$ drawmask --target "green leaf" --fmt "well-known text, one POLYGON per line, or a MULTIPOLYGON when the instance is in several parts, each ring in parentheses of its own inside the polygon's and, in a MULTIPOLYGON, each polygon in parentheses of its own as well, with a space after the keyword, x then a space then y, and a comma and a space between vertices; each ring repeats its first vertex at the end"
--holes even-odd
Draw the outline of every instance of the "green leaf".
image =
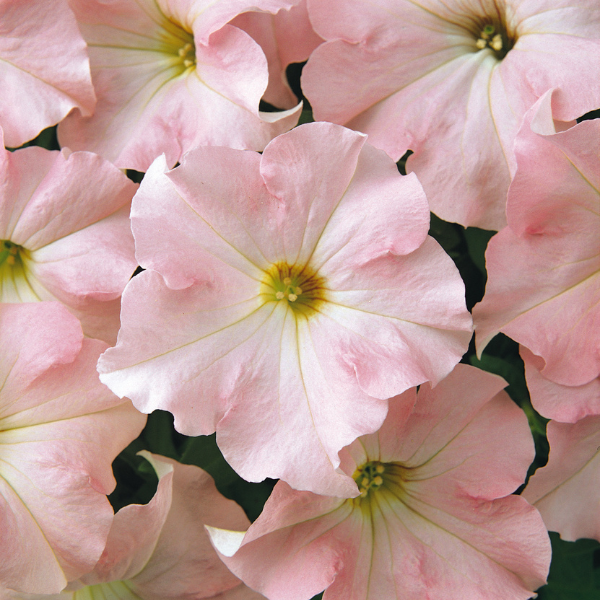
POLYGON ((582 539, 572 542, 562 541, 557 533, 550 533, 553 552, 548 584, 538 590, 539 600, 600 600, 600 568, 594 564, 594 558, 600 556, 600 545, 596 540, 582 539))
POLYGON ((148 420, 145 428, 142 433, 142 438, 145 443, 145 449, 153 453, 161 455, 175 460, 179 460, 180 454, 175 444, 175 436, 184 437, 174 431, 173 422, 173 417, 171 413, 160 410, 156 410, 148 416, 148 420))
POLYGON ((480 271, 483 274, 487 277, 485 265, 485 253, 489 241, 496 232, 481 229, 473 227, 470 227, 465 230, 465 237, 470 258, 480 271))
POLYGON ((299 119, 298 124, 298 125, 302 125, 302 124, 314 122, 313 114, 312 110, 303 110, 299 119))

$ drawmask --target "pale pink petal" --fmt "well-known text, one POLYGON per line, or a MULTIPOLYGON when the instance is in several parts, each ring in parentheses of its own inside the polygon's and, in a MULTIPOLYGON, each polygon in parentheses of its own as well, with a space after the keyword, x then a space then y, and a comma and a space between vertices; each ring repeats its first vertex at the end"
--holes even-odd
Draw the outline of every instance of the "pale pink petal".
POLYGON ((261 47, 266 56, 269 68, 269 84, 263 96, 264 100, 274 106, 284 108, 291 108, 296 105, 297 100, 287 81, 286 68, 292 63, 299 63, 307 60, 314 49, 323 42, 322 38, 315 33, 309 20, 306 5, 306 0, 302 0, 288 10, 283 9, 274 14, 259 12, 249 12, 243 13, 232 20, 231 24, 247 32, 261 47))
MULTIPOLYGON (((80 583, 115 592, 115 584, 125 584, 124 598, 155 600, 220 597, 227 598, 226 592, 238 587, 242 589, 232 596, 244 599, 241 583, 222 563, 212 548, 204 524, 220 527, 245 528, 250 524, 242 509, 232 501, 225 498, 218 492, 211 477, 198 467, 183 465, 169 459, 143 451, 142 455, 151 462, 159 478, 158 490, 148 505, 127 505, 116 514, 103 555, 92 573, 83 577, 80 583)), ((258 597, 250 593, 247 598, 258 597)))
POLYGON ((542 416, 561 422, 573 423, 587 416, 600 415, 600 376, 587 383, 577 386, 567 386, 558 384, 543 376, 541 372, 545 365, 544 360, 530 352, 527 348, 521 346, 520 353, 525 365, 525 372, 532 405, 542 416))
POLYGON ((332 584, 347 558, 355 556, 359 550, 360 543, 349 545, 345 543, 344 537, 351 537, 361 520, 354 515, 350 506, 343 499, 318 496, 312 493, 293 490, 284 482, 278 482, 266 504, 262 514, 243 539, 243 544, 238 551, 241 539, 237 532, 218 531, 208 528, 213 543, 227 566, 248 585, 270 599, 308 600, 332 584))
POLYGON ((221 292, 233 300, 245 299, 244 288, 263 278, 263 271, 277 255, 277 248, 270 247, 261 236, 260 222, 253 227, 249 217, 256 213, 266 220, 277 212, 277 204, 268 193, 258 173, 259 155, 252 153, 241 153, 227 148, 199 148, 186 155, 181 164, 192 167, 182 176, 178 170, 168 172, 164 157, 158 158, 149 169, 133 202, 131 216, 136 245, 136 256, 142 267, 159 271, 171 289, 182 289, 194 284, 223 278, 223 272, 227 272, 228 277, 238 277, 234 285, 220 284, 221 292), (210 203, 205 201, 213 195, 229 198, 227 203, 210 203), (156 231, 158 226, 166 247, 159 249, 156 242, 156 231), (213 177, 217 168, 223 174, 218 178, 213 177), (239 274, 244 274, 247 282, 245 287, 239 274), (235 246, 227 240, 235 239, 235 246), (218 236, 211 234, 216 229, 218 236))
POLYGON ((250 523, 241 508, 234 502, 223 497, 217 490, 211 477, 198 467, 180 464, 163 457, 151 456, 155 468, 173 466, 173 487, 171 507, 151 557, 140 572, 130 578, 136 592, 146 600, 163 600, 189 597, 210 598, 241 584, 222 563, 212 548, 204 524, 222 528, 245 529, 250 523))
POLYGON ((12 414, 11 408, 21 397, 31 383, 53 366, 72 363, 80 352, 82 345, 81 325, 71 318, 65 309, 56 303, 18 305, 4 304, 0 305, 0 332, 3 342, 0 346, 0 375, 2 398, 1 418, 12 414), (36 344, 27 344, 22 342, 32 337, 36 340, 36 344))
POLYGON ((281 202, 282 208, 276 222, 272 224, 272 235, 282 240, 283 257, 291 264, 307 262, 312 256, 328 222, 342 198, 356 171, 359 155, 366 141, 366 137, 327 123, 319 123, 297 128, 285 135, 278 137, 266 148, 261 161, 261 175, 270 193, 281 202))
POLYGON ((80 581, 85 584, 92 585, 121 580, 130 579, 142 571, 153 554, 166 519, 172 504, 172 489, 173 471, 169 468, 160 470, 157 490, 151 501, 145 505, 133 504, 123 507, 115 514, 103 553, 92 572, 81 577, 80 581))
POLYGON ((499 330, 524 345, 546 362, 541 374, 559 384, 574 386, 587 383, 600 374, 600 355, 597 350, 600 328, 600 235, 600 121, 585 121, 561 133, 546 133, 554 130, 550 105, 552 95, 550 91, 532 108, 524 122, 515 147, 519 167, 509 192, 508 213, 509 225, 490 241, 486 255, 488 278, 484 300, 474 308, 478 352, 482 350, 499 330))
POLYGON ((327 41, 313 52, 303 72, 302 85, 318 119, 325 119, 369 134, 369 141, 397 160, 409 149, 413 151, 406 168, 416 172, 423 184, 433 211, 444 219, 490 229, 505 226, 506 192, 516 165, 512 144, 526 110, 550 88, 560 88, 555 99, 556 118, 567 122, 600 105, 599 87, 592 83, 600 79, 600 63, 586 59, 600 50, 598 31, 600 12, 591 0, 575 5, 567 0, 550 3, 502 1, 467 2, 405 1, 378 0, 368 3, 353 0, 307 1, 310 18, 316 32, 327 41), (501 61, 490 47, 479 50, 480 35, 485 23, 504 21, 509 36, 517 40, 501 61))
POLYGON ((198 26, 198 40, 204 44, 209 43, 209 36, 238 15, 250 11, 258 11, 268 13, 276 13, 282 9, 290 10, 300 0, 158 0, 157 4, 166 16, 190 27, 194 25, 198 26))
POLYGON ((45 0, 1 0, 0 5, 0 79, 2 87, 0 98, 0 127, 4 128, 6 145, 16 148, 36 136, 40 131, 59 122, 74 108, 79 108, 86 117, 93 112, 95 101, 85 43, 82 38, 73 15, 66 0, 55 0, 50 11, 45 0))
MULTIPOLYGON (((199 145, 223 145, 260 150, 275 136, 292 127, 297 121, 301 106, 280 113, 260 113, 257 107, 267 85, 268 76, 266 59, 258 44, 246 33, 225 23, 246 8, 243 2, 232 3, 214 2, 209 7, 203 2, 162 2, 160 6, 148 0, 139 3, 123 0, 106 5, 90 0, 76 0, 72 4, 89 47, 93 79, 99 101, 94 116, 87 118, 74 111, 59 127, 59 142, 72 148, 94 150, 120 166, 145 171, 156 157, 165 152, 169 166, 173 166, 187 150, 199 145)), ((282 0, 265 0, 265 10, 274 10, 290 4, 282 0)))
MULTIPOLYGON (((77 578, 90 570, 102 553, 113 515, 112 509, 106 497, 114 488, 115 484, 110 465, 119 452, 139 434, 146 420, 128 402, 119 404, 108 411, 66 418, 62 421, 2 432, 2 485, 16 491, 19 495, 8 499, 15 512, 23 512, 28 519, 36 523, 35 533, 30 537, 19 536, 9 548, 3 544, 1 561, 4 565, 5 556, 18 556, 23 568, 35 573, 37 556, 30 551, 29 544, 43 544, 48 546, 54 554, 57 566, 68 580, 77 578)), ((31 592, 58 591, 64 586, 49 586, 36 574, 37 581, 22 581, 11 573, 12 585, 31 592)))
POLYGON ((437 382, 449 373, 462 355, 471 335, 471 320, 465 310, 462 282, 455 277, 454 264, 433 239, 427 238, 422 246, 407 256, 384 255, 354 266, 352 260, 347 260, 343 271, 332 263, 322 270, 333 290, 330 301, 322 308, 323 318, 318 326, 312 327, 313 337, 323 362, 327 361, 335 347, 343 359, 343 364, 355 371, 361 389, 374 397, 387 398, 394 394, 394 390, 407 388, 425 381, 437 382), (329 268, 335 271, 330 276, 329 268))
POLYGON ((0 298, 5 302, 60 300, 83 322, 85 334, 114 343, 119 326, 120 294, 137 266, 129 222, 129 208, 136 186, 118 169, 98 156, 87 152, 52 152, 33 147, 11 152, 3 151, 0 168, 6 183, 0 191, 0 238, 21 246, 18 256, 19 262, 12 268, 6 263, 2 264, 0 298))
POLYGON ((77 578, 91 569, 102 553, 114 513, 106 497, 115 486, 111 468, 112 459, 143 429, 145 419, 128 401, 122 402, 100 383, 95 372, 95 364, 99 355, 107 346, 101 342, 84 339, 77 321, 60 304, 1 305, 0 316, 8 321, 2 327, 3 364, 10 365, 0 396, 2 407, 0 442, 1 454, 0 482, 4 501, 2 516, 8 530, 18 526, 21 534, 4 539, 0 549, 1 579, 4 584, 18 590, 35 593, 54 593, 63 589, 68 580, 77 578), (25 361, 31 356, 32 373, 28 373, 25 361), (65 351, 69 344, 73 355, 67 356, 65 351), (45 361, 38 359, 43 352, 45 361), (28 326, 20 326, 25 319, 28 326))
MULTIPOLYGON (((243 537, 237 532, 211 531, 211 536, 224 561, 241 580, 273 600, 307 600, 326 585, 324 600, 349 600, 390 598, 452 600, 463 597, 475 600, 528 599, 545 580, 550 560, 550 543, 540 514, 521 497, 508 496, 523 480, 534 451, 526 417, 504 392, 498 393, 504 383, 500 378, 461 364, 437 387, 421 386, 414 411, 407 417, 406 404, 391 402, 388 416, 380 432, 359 438, 346 450, 357 462, 353 467, 351 458, 345 464, 353 469, 369 461, 383 462, 381 487, 368 491, 366 499, 340 500, 292 490, 283 482, 278 483, 262 514, 243 537)), ((363 476, 356 473, 357 482, 362 486, 363 476)), ((415 398, 413 389, 403 395, 415 398)))
POLYGON ((548 464, 535 472, 523 494, 524 497, 538 508, 549 530, 559 532, 562 539, 573 541, 579 538, 592 538, 600 540, 600 456, 598 450, 600 446, 600 417, 590 416, 572 424, 552 421, 548 424, 547 435, 550 446, 550 451, 548 464))

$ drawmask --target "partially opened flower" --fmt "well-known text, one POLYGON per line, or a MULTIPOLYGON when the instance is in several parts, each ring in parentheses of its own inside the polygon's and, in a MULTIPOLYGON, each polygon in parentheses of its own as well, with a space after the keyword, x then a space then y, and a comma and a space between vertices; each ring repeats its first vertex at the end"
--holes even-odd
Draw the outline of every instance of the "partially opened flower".
POLYGON ((129 222, 130 203, 137 187, 118 169, 100 157, 89 152, 49 151, 35 146, 9 153, 0 147, 0 302, 30 302, 44 300, 58 300, 80 319, 86 335, 114 344, 119 326, 120 296, 137 265, 129 222))
POLYGON ((197 145, 221 145, 261 150, 272 138, 296 125, 301 107, 278 113, 259 112, 259 102, 268 84, 267 60, 259 45, 245 32, 227 23, 237 15, 247 10, 261 10, 273 13, 282 8, 289 8, 298 0, 219 0, 208 3, 203 0, 109 0, 72 0, 71 4, 89 48, 92 76, 98 100, 97 107, 92 118, 74 111, 59 127, 59 141, 70 148, 91 150, 104 156, 119 166, 145 171, 156 157, 165 152, 169 166, 173 166, 186 151, 197 145))
POLYGON ((58 303, 1 304, 0 307, 0 501, 0 584, 8 588, 31 593, 56 593, 63 589, 69 581, 89 572, 102 554, 113 519, 113 511, 106 497, 116 486, 110 466, 116 455, 138 436, 145 423, 145 416, 136 411, 129 401, 120 400, 99 382, 95 367, 99 354, 108 347, 104 342, 83 338, 80 323, 58 303))
POLYGON ((563 539, 571 541, 581 538, 593 538, 600 541, 600 416, 589 416, 573 424, 551 421, 547 427, 547 436, 550 447, 548 464, 535 472, 522 495, 538 508, 549 530, 559 532, 563 539))
POLYGON ((137 258, 146 271, 131 280, 124 293, 118 345, 99 361, 100 378, 118 395, 130 397, 143 413, 159 408, 173 412, 177 429, 188 436, 216 432, 219 445, 230 464, 248 481, 279 476, 299 488, 343 495, 355 489, 352 479, 335 471, 339 464, 338 451, 360 435, 377 430, 385 417, 389 397, 423 381, 438 381, 451 371, 466 349, 471 335, 471 318, 465 307, 463 283, 452 261, 428 234, 429 214, 426 199, 415 176, 402 177, 389 157, 365 143, 365 136, 332 124, 318 123, 301 126, 269 143, 263 154, 220 148, 200 148, 184 156, 181 166, 169 172, 164 157, 156 161, 146 175, 131 208, 137 258))
POLYGON ((46 0, 0 0, 0 126, 4 131, 6 144, 11 147, 17 147, 37 136, 40 131, 59 122, 74 108, 78 108, 84 116, 91 116, 95 105, 95 96, 91 80, 89 61, 85 44, 67 0, 53 0, 51 10, 46 0))
POLYGON ((555 96, 549 91, 528 113, 516 142, 518 169, 510 188, 507 207, 508 226, 491 239, 486 254, 488 278, 485 297, 473 310, 478 352, 482 351, 493 336, 500 331, 522 344, 546 362, 541 372, 546 378, 563 385, 578 386, 589 382, 600 374, 600 205, 600 120, 584 121, 565 131, 555 133, 550 103, 555 96))
POLYGON ((525 416, 502 390, 506 382, 497 377, 465 365, 460 365, 433 389, 427 384, 404 393, 412 402, 393 401, 380 432, 359 438, 343 452, 342 469, 353 476, 361 494, 348 500, 292 490, 286 483, 278 482, 261 515, 246 533, 209 529, 213 542, 232 571, 251 587, 272 600, 307 600, 325 588, 324 600, 380 600, 389 598, 451 600, 462 598, 473 600, 526 600, 545 581, 550 561, 550 543, 540 514, 520 496, 509 495, 523 481, 535 451, 525 416))
POLYGON ((241 14, 232 20, 231 24, 249 33, 260 45, 266 55, 269 68, 269 84, 263 96, 264 101, 281 108, 292 108, 298 102, 287 81, 286 68, 292 63, 298 63, 306 61, 314 49, 324 41, 315 33, 309 20, 306 5, 306 0, 301 0, 298 4, 287 10, 281 10, 274 14, 254 11, 241 14))
POLYGON ((561 88, 552 101, 556 120, 570 121, 600 106, 600 61, 589 58, 600 53, 600 8, 596 0, 361 0, 308 0, 309 15, 317 33, 328 41, 315 50, 303 72, 302 89, 314 108, 315 118, 336 122, 369 134, 369 141, 397 160, 410 148, 414 152, 407 161, 407 170, 414 170, 421 180, 434 213, 448 221, 497 230, 505 225, 506 192, 516 167, 512 144, 526 110, 549 88, 561 88))
POLYGON ((526 380, 533 407, 544 417, 562 422, 573 423, 587 416, 600 415, 600 376, 581 385, 571 386, 558 384, 541 374, 545 366, 545 361, 522 346, 519 350, 525 365, 526 380))
POLYGON ((147 505, 128 505, 115 514, 104 552, 92 572, 71 583, 65 592, 50 596, 12 594, 0 595, 1 600, 88 600, 96 598, 120 600, 200 600, 206 598, 218 600, 259 600, 264 597, 245 586, 223 564, 210 543, 205 524, 233 528, 247 527, 249 522, 242 509, 234 502, 223 497, 217 490, 211 477, 200 468, 181 464, 169 459, 143 451, 142 455, 151 463, 160 479, 155 496, 147 505))

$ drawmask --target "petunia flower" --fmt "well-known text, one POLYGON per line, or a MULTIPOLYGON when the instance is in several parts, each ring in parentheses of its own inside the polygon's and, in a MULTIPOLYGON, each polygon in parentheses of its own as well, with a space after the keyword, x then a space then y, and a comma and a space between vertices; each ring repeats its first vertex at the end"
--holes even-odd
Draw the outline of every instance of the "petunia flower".
POLYGON ((0 0, 0 127, 4 130, 5 140, 8 146, 17 147, 37 136, 40 131, 59 122, 74 108, 78 108, 84 116, 92 115, 96 101, 91 79, 89 61, 85 44, 67 0, 53 0, 50 11, 47 0, 0 0))
POLYGON ((561 422, 573 423, 587 416, 600 415, 600 376, 582 385, 571 386, 558 384, 547 378, 542 374, 545 364, 543 359, 535 355, 526 348, 521 345, 520 354, 524 362, 527 385, 533 406, 543 417, 561 422))
POLYGON ((550 447, 548 464, 535 472, 522 495, 538 508, 549 530, 559 532, 562 539, 569 541, 574 541, 580 538, 593 538, 600 541, 600 416, 590 416, 573 423, 563 423, 552 421, 547 425, 547 436, 550 447))
POLYGON ((556 383, 569 386, 583 385, 598 377, 600 373, 600 186, 600 120, 584 121, 567 130, 556 133, 552 118, 553 93, 548 91, 528 113, 516 142, 518 169, 509 191, 507 213, 509 226, 491 239, 486 254, 488 278, 484 299, 473 309, 478 353, 482 351, 493 336, 500 331, 522 344, 546 362, 540 374, 556 383))
POLYGON ((253 11, 240 14, 232 20, 231 24, 247 32, 261 47, 266 55, 269 68, 269 84, 263 96, 263 100, 277 107, 284 108, 293 108, 298 101, 287 82, 286 69, 290 64, 303 62, 307 60, 314 49, 324 41, 314 32, 307 13, 306 0, 302 0, 288 10, 281 10, 272 15, 268 13, 253 11))
POLYGON ((116 455, 138 436, 147 420, 130 403, 119 399, 100 383, 95 368, 98 357, 108 346, 103 342, 84 338, 78 321, 59 303, 0 304, 0 498, 0 584, 7 588, 30 593, 56 593, 63 589, 69 581, 89 572, 102 554, 113 519, 113 511, 106 496, 116 486, 110 466, 116 455))
POLYGON ((114 344, 119 326, 120 296, 137 265, 129 222, 130 203, 137 187, 118 169, 100 157, 89 152, 49 151, 35 146, 9 152, 0 147, 0 302, 28 302, 44 300, 58 300, 80 319, 86 335, 114 344))
POLYGON ((505 224, 506 192, 517 167, 512 146, 525 112, 550 88, 559 88, 553 100, 554 116, 561 121, 570 121, 600 106, 600 61, 589 58, 600 53, 600 7, 596 0, 377 0, 308 0, 309 17, 317 33, 328 41, 315 50, 303 71, 302 87, 314 110, 315 119, 335 122, 369 134, 370 143, 385 150, 396 161, 409 149, 414 152, 407 161, 407 170, 416 172, 426 191, 433 212, 446 220, 489 229, 501 229, 505 224))
POLYGON ((247 10, 258 10, 273 13, 282 8, 290 8, 297 0, 219 0, 208 3, 204 0, 109 0, 72 0, 71 4, 89 48, 92 77, 99 102, 91 118, 74 111, 59 127, 59 142, 73 149, 97 152, 121 167, 145 171, 156 157, 165 152, 169 166, 173 166, 185 152, 197 145, 219 145, 260 150, 274 137, 295 125, 301 110, 300 105, 288 111, 273 113, 259 112, 259 102, 268 84, 268 68, 265 56, 259 45, 246 32, 226 23, 247 10))
POLYGON ((225 148, 200 148, 184 156, 181 166, 169 171, 164 157, 157 160, 146 175, 131 207, 137 259, 146 270, 131 281, 124 292, 118 345, 99 360, 100 379, 119 395, 129 397, 143 413, 160 408, 174 413, 176 430, 190 436, 217 432, 217 442, 230 464, 247 480, 281 477, 294 486, 330 494, 350 494, 356 489, 351 478, 337 471, 339 450, 360 435, 378 430, 385 416, 389 398, 415 384, 443 379, 465 353, 471 334, 471 318, 465 307, 464 286, 452 261, 428 234, 429 214, 425 196, 415 176, 402 177, 389 157, 365 143, 365 136, 332 124, 318 123, 301 126, 271 142, 262 155, 225 148))
POLYGON ((258 519, 246 533, 209 528, 212 540, 228 567, 248 585, 272 600, 307 600, 325 588, 324 600, 376 600, 392 598, 450 600, 526 600, 545 582, 551 555, 548 533, 538 512, 522 498, 511 494, 523 481, 535 451, 525 415, 502 390, 506 383, 500 378, 465 365, 458 365, 453 372, 433 389, 429 383, 403 393, 411 402, 395 400, 380 431, 360 438, 343 451, 342 469, 355 480, 361 494, 351 499, 325 497, 292 489, 282 481, 277 484, 258 519))
POLYGON ((117 600, 200 600, 205 598, 215 600, 259 600, 264 597, 248 588, 233 575, 221 561, 210 543, 205 524, 221 527, 247 527, 249 522, 242 509, 234 502, 223 497, 217 490, 211 477, 201 469, 142 451, 142 455, 151 463, 159 478, 158 488, 152 500, 146 505, 131 504, 121 509, 114 517, 104 552, 92 572, 69 584, 67 590, 57 595, 34 595, 0 592, 1 600, 91 600, 97 598, 117 600))

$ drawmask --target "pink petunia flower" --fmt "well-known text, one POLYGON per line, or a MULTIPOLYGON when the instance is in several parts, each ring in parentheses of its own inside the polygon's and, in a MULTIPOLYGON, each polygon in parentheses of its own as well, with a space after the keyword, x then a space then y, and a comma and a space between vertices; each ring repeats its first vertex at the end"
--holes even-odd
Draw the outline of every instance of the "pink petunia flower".
POLYGON ((7 146, 17 147, 37 136, 40 131, 59 122, 74 108, 78 108, 84 116, 92 115, 96 100, 91 79, 89 62, 85 44, 67 0, 52 0, 51 10, 46 0, 0 0, 0 126, 4 131, 7 146))
POLYGON ((426 199, 415 176, 401 177, 390 157, 366 144, 364 136, 330 123, 307 124, 271 141, 262 155, 225 148, 200 148, 184 156, 181 166, 169 172, 164 157, 153 163, 132 203, 132 221, 138 261, 147 271, 131 280, 124 293, 118 345, 99 360, 101 378, 117 395, 129 397, 143 413, 161 408, 174 413, 176 430, 188 435, 217 433, 217 440, 227 460, 247 480, 281 477, 295 487, 343 496, 356 490, 352 479, 337 471, 339 450, 360 435, 378 430, 387 412, 388 398, 424 381, 440 381, 454 366, 466 350, 471 334, 471 318, 465 307, 464 286, 452 261, 428 234, 429 214, 426 199))
POLYGON ((522 483, 535 451, 525 415, 502 390, 506 383, 500 378, 465 365, 460 365, 433 389, 427 384, 403 393, 409 402, 396 398, 380 431, 360 438, 343 451, 342 469, 356 480, 361 495, 352 499, 331 498, 293 490, 285 483, 278 482, 261 515, 245 533, 209 528, 213 542, 228 566, 242 581, 271 600, 307 600, 325 588, 324 600, 376 600, 392 598, 450 600, 526 600, 545 580, 549 567, 551 551, 546 529, 538 512, 521 497, 510 494, 522 483))
POLYGON ((119 326, 120 296, 137 265, 129 222, 130 203, 137 187, 118 169, 98 156, 87 152, 51 152, 36 146, 9 152, 0 147, 0 302, 30 302, 44 300, 58 300, 80 319, 86 335, 114 344, 119 326))
POLYGON ((283 108, 291 108, 296 105, 297 99, 289 86, 286 75, 286 68, 292 63, 297 63, 306 61, 314 49, 324 41, 314 32, 307 13, 306 0, 301 0, 298 4, 287 10, 281 10, 273 15, 266 13, 253 11, 241 14, 231 21, 231 24, 247 32, 261 47, 266 55, 269 68, 269 84, 263 96, 264 100, 275 106, 283 108))
POLYGON ((559 532, 563 540, 574 541, 580 538, 593 538, 600 541, 600 416, 589 416, 573 424, 551 421, 547 427, 547 436, 550 447, 548 464, 535 472, 523 493, 524 497, 538 508, 549 530, 559 532))
POLYGON ((259 45, 246 32, 226 23, 248 9, 273 13, 282 8, 290 8, 297 0, 219 0, 209 3, 204 0, 70 0, 89 48, 92 76, 98 100, 96 110, 92 118, 74 111, 59 127, 59 141, 70 148, 97 152, 121 167, 145 171, 156 157, 165 152, 169 166, 173 166, 187 150, 198 145, 223 145, 261 150, 273 137, 295 126, 302 106, 284 112, 269 113, 259 112, 259 102, 268 84, 268 68, 265 56, 259 45))
POLYGON ((549 88, 560 88, 553 99, 554 118, 568 122, 600 106, 600 61, 589 58, 600 54, 600 7, 596 0, 377 0, 308 0, 309 17, 318 34, 328 41, 315 50, 303 72, 302 87, 314 110, 315 118, 335 122, 369 134, 369 141, 397 160, 409 149, 414 151, 407 163, 408 170, 414 170, 423 184, 434 213, 446 220, 489 229, 499 229, 505 225, 506 192, 516 168, 512 145, 525 113, 549 88))
POLYGON ((183 464, 142 450, 142 455, 151 463, 159 478, 156 494, 147 505, 129 505, 121 509, 114 517, 104 552, 92 572, 69 584, 67 590, 60 594, 48 596, 21 594, 0 591, 1 600, 88 600, 98 598, 116 600, 199 600, 206 598, 213 600, 260 600, 265 598, 248 588, 227 569, 211 546, 205 524, 234 528, 247 527, 249 522, 242 509, 234 502, 223 497, 217 490, 211 477, 200 468, 183 464))
POLYGON ((518 169, 509 192, 507 211, 509 226, 491 239, 486 254, 488 278, 484 299, 473 309, 478 352, 482 352, 490 339, 500 331, 522 344, 546 362, 540 374, 556 383, 569 386, 578 386, 589 382, 600 375, 600 120, 584 121, 565 131, 556 133, 552 118, 551 101, 554 95, 548 91, 528 113, 515 145, 518 169))
POLYGON ((69 581, 89 572, 102 554, 113 518, 113 511, 106 497, 115 487, 111 464, 116 455, 138 436, 147 419, 127 401, 120 400, 99 382, 95 367, 99 354, 108 347, 104 342, 84 338, 78 321, 60 303, 0 304, 0 497, 0 584, 11 589, 32 593, 56 593, 63 589, 69 581))

